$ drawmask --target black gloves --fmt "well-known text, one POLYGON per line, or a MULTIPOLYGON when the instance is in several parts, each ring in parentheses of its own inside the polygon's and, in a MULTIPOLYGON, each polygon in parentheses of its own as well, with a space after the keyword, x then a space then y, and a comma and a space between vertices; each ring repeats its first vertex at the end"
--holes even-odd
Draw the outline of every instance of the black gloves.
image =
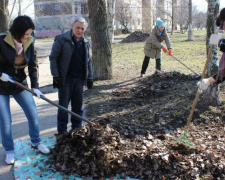
POLYGON ((87 79, 87 88, 90 89, 92 88, 93 84, 93 79, 87 79))
POLYGON ((55 88, 59 88, 58 89, 62 87, 62 85, 63 85, 60 77, 53 77, 53 86, 54 90, 55 88))

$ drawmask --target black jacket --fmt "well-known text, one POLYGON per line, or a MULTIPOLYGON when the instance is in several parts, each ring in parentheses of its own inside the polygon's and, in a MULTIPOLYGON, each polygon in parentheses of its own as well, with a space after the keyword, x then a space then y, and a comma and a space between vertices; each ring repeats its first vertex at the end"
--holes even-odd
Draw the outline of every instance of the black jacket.
MULTIPOLYGON (((66 32, 55 37, 55 40, 53 44, 51 53, 49 57, 51 73, 53 77, 60 77, 64 85, 65 81, 69 67, 74 48, 74 44, 72 38, 72 30, 66 32)), ((88 39, 84 37, 85 57, 85 61, 84 59, 85 67, 85 71, 83 79, 85 79, 84 80, 86 84, 87 79, 93 79, 92 62, 89 52, 90 50, 90 43, 88 39)))
MULTIPOLYGON (((34 51, 34 47, 33 40, 34 39, 30 38, 23 44, 23 50, 26 63, 22 66, 14 66, 15 59, 16 55, 16 52, 14 43, 13 38, 10 32, 2 35, 0 35, 0 76, 1 76, 3 72, 11 76, 14 80, 24 84, 26 87, 27 85, 25 69, 28 65, 28 73, 30 78, 31 84, 31 88, 37 88, 39 87, 38 82, 38 65, 36 57, 36 53, 34 51)), ((0 80, 0 94, 9 95, 18 93, 24 90, 20 88, 10 82, 5 82, 0 80)))

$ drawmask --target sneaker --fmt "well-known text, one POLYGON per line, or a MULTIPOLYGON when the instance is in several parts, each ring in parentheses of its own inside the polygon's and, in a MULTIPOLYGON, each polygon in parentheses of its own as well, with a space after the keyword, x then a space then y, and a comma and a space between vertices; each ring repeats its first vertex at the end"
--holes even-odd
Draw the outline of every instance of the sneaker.
POLYGON ((12 163, 13 165, 15 160, 14 157, 14 153, 7 153, 6 156, 5 160, 6 164, 11 165, 12 163))
POLYGON ((145 74, 141 74, 140 77, 144 77, 145 74))
POLYGON ((39 142, 38 146, 31 146, 36 149, 38 149, 41 153, 45 154, 48 154, 50 152, 49 148, 47 148, 44 144, 40 143, 39 142))

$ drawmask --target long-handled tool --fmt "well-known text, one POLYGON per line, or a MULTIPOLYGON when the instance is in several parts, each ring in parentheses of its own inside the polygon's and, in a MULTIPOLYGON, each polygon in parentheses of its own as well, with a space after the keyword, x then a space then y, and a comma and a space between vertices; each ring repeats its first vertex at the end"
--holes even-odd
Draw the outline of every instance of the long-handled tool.
MULTIPOLYGON (((198 90, 195 97, 192 107, 187 123, 186 127, 185 127, 183 136, 180 138, 176 139, 177 142, 183 143, 188 145, 192 147, 193 147, 192 143, 187 140, 187 136, 189 127, 191 122, 195 107, 196 107, 200 94, 199 90, 198 90)), ((205 63, 205 64, 202 74, 200 82, 201 81, 204 79, 206 70, 208 65, 208 64, 212 51, 214 45, 211 45, 208 53, 207 59, 205 63)), ((218 34, 218 30, 217 29, 216 34, 218 34)))
POLYGON ((172 57, 183 65, 195 74, 196 74, 195 79, 198 80, 201 78, 201 75, 198 74, 193 70, 182 62, 178 59, 176 57, 172 56, 172 57))
MULTIPOLYGON (((80 119, 81 120, 82 120, 90 124, 97 125, 97 124, 90 121, 86 119, 71 111, 70 111, 62 106, 59 105, 50 100, 43 95, 41 95, 40 98, 55 106, 64 111, 65 111, 75 117, 80 119)), ((15 84, 21 88, 30 92, 34 95, 36 96, 36 94, 30 89, 18 82, 13 80, 14 84, 15 84)))

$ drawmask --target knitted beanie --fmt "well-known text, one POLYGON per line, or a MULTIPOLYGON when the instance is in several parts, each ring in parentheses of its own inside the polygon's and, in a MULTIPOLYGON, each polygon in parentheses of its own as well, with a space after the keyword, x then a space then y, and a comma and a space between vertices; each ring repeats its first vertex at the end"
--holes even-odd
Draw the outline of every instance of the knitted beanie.
POLYGON ((158 20, 156 24, 157 27, 163 24, 164 22, 162 20, 158 20))

